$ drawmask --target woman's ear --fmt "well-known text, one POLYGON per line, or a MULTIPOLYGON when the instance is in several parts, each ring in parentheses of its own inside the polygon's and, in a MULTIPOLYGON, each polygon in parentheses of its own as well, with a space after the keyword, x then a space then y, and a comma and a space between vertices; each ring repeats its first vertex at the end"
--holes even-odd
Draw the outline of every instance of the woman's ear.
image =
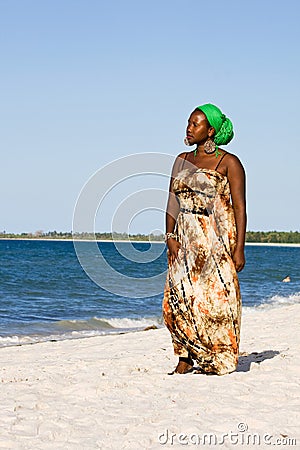
POLYGON ((208 130, 208 135, 211 139, 215 134, 215 129, 214 127, 210 127, 208 130))

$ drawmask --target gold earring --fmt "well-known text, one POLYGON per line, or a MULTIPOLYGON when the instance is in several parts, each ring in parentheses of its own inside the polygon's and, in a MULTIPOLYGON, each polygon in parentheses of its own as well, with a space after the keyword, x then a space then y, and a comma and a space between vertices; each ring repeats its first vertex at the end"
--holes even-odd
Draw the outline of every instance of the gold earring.
POLYGON ((216 145, 214 141, 210 138, 208 138, 206 142, 204 144, 204 150, 206 154, 210 154, 214 153, 216 149, 216 145))

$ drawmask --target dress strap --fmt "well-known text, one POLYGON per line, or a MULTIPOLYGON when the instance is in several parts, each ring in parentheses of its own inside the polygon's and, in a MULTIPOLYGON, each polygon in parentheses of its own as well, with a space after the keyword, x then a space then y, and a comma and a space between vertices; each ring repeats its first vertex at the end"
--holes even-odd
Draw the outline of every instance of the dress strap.
POLYGON ((188 154, 188 152, 186 152, 186 153, 181 166, 180 171, 183 170, 184 165, 188 154))
POLYGON ((218 162, 218 163, 214 170, 216 171, 224 157, 226 156, 228 152, 224 152, 222 156, 218 162))

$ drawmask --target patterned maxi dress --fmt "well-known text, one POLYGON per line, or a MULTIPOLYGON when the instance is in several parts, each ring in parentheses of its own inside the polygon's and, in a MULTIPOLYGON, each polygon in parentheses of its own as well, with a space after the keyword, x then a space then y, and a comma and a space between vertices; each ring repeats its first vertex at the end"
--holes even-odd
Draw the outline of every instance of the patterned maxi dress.
POLYGON ((175 355, 183 357, 190 356, 197 361, 202 371, 222 375, 234 371, 237 367, 240 330, 241 304, 239 284, 232 257, 236 239, 235 219, 230 199, 230 189, 227 177, 213 169, 193 169, 187 168, 181 170, 173 181, 173 190, 179 202, 180 208, 174 232, 181 245, 178 255, 178 260, 171 265, 169 260, 167 278, 164 292, 163 309, 164 321, 171 334, 175 355))

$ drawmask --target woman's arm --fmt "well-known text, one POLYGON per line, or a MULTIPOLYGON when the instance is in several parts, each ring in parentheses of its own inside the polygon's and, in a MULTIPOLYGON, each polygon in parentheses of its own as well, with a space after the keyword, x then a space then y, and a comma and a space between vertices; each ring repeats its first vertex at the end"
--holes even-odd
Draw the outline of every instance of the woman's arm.
POLYGON ((244 250, 246 230, 246 224, 247 220, 246 213, 245 180, 245 172, 241 163, 237 157, 233 155, 228 155, 227 166, 227 176, 230 184, 231 196, 235 219, 236 224, 237 236, 236 247, 233 255, 233 259, 237 272, 239 272, 244 268, 245 262, 244 250))
MULTIPOLYGON (((177 175, 182 164, 185 153, 181 153, 176 159, 173 166, 169 187, 169 195, 167 204, 166 215, 166 233, 173 233, 174 231, 180 207, 177 199, 174 193, 173 188, 173 181, 176 176, 177 175)), ((171 263, 177 258, 179 247, 180 249, 180 243, 176 240, 170 237, 167 241, 167 245, 169 253, 170 263, 171 263)))
POLYGON ((174 231, 177 218, 179 211, 179 206, 178 201, 175 195, 172 190, 172 186, 173 176, 171 179, 167 206, 166 215, 166 233, 173 233, 174 231))

